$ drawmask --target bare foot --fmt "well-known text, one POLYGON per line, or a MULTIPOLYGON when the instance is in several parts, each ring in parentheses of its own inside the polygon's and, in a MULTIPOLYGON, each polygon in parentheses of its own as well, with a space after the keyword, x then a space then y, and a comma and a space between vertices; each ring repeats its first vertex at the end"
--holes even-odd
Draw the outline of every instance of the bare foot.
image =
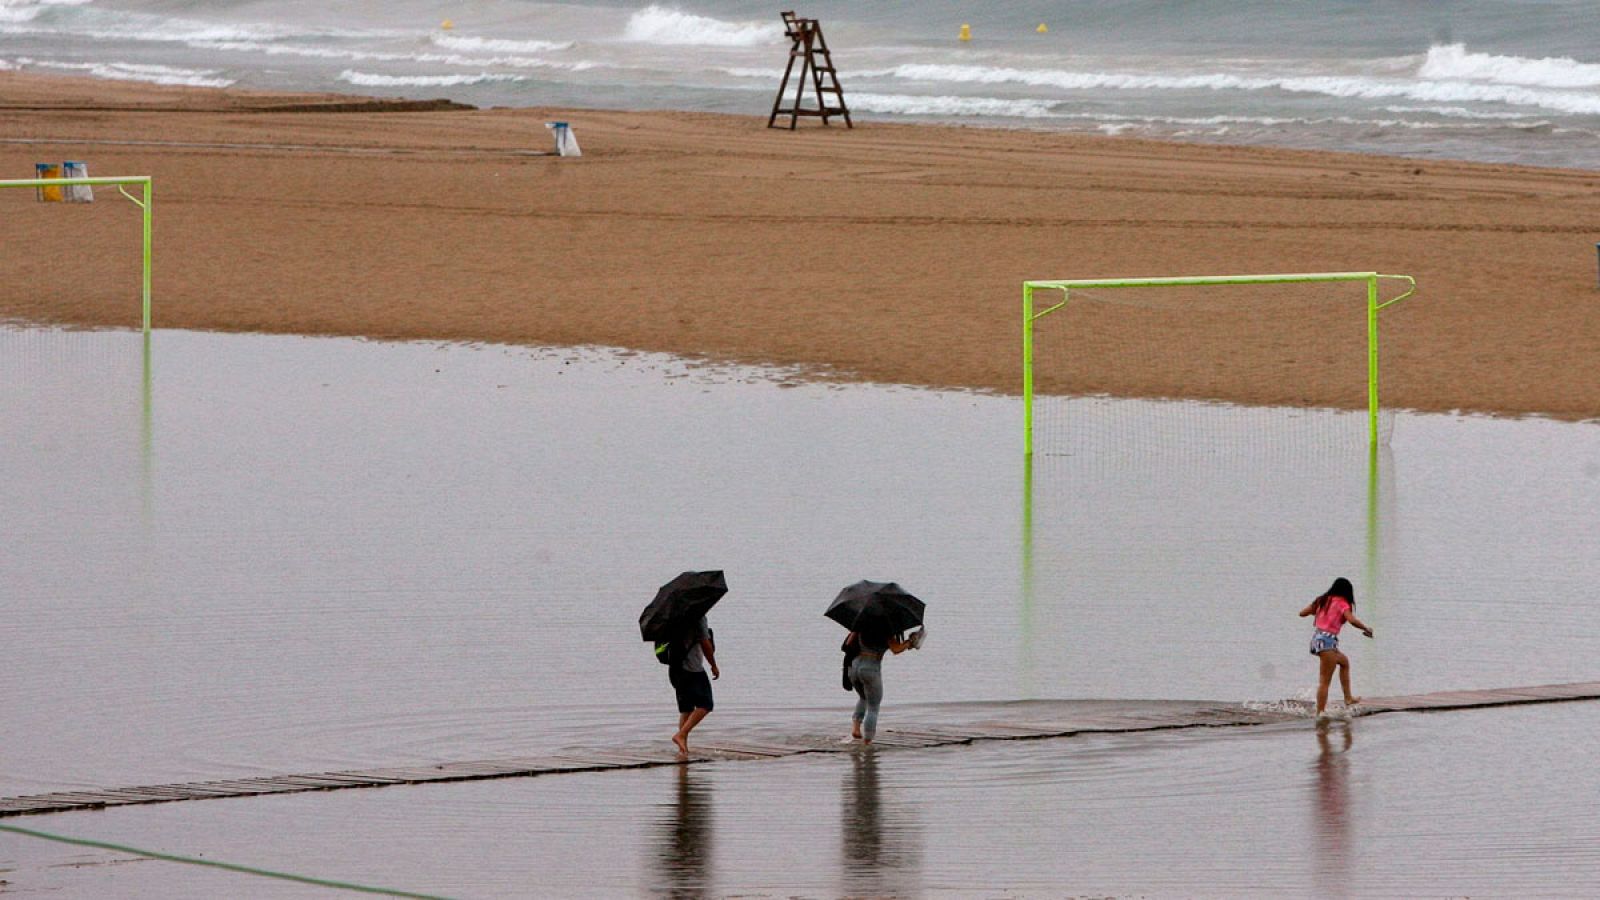
POLYGON ((859 728, 857 728, 852 730, 851 735, 852 738, 858 740, 862 738, 862 734, 859 728))
POLYGON ((1345 705, 1348 707, 1356 706, 1362 702, 1362 698, 1358 697, 1345 697, 1345 705))
POLYGON ((678 733, 672 737, 672 742, 676 745, 681 756, 688 756, 688 748, 685 734, 678 733))

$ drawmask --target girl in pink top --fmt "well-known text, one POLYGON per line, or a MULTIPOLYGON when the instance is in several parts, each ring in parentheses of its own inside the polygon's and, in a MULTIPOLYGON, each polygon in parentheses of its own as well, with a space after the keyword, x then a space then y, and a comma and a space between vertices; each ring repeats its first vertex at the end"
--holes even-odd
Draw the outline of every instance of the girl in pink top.
POLYGON ((1338 647, 1338 633, 1347 621, 1369 638, 1373 637, 1373 630, 1354 615, 1353 587, 1348 579, 1341 577, 1335 580, 1329 591, 1317 598, 1300 611, 1300 617, 1314 616, 1314 630, 1310 648, 1311 654, 1319 658, 1320 668, 1316 710, 1318 716, 1324 715, 1328 691, 1333 673, 1337 667, 1346 706, 1355 706, 1361 698, 1353 696, 1350 684, 1349 659, 1338 647))

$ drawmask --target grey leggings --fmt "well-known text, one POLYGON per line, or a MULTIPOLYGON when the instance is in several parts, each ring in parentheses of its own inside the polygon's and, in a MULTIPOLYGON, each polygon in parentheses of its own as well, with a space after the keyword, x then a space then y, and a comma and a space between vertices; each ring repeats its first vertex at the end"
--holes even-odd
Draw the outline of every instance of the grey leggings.
POLYGON ((855 658, 851 667, 852 682, 859 698, 853 715, 853 721, 861 724, 864 738, 871 741, 875 734, 879 709, 883 695, 883 686, 881 670, 881 658, 862 655, 855 658))

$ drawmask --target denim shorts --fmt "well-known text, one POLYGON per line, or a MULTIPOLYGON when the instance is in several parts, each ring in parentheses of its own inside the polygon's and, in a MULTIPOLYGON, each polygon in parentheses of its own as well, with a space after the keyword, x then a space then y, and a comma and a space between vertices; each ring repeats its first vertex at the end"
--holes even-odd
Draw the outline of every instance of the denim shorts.
POLYGON ((1314 631, 1310 646, 1310 653, 1315 656, 1327 651, 1338 649, 1338 636, 1319 629, 1314 631))

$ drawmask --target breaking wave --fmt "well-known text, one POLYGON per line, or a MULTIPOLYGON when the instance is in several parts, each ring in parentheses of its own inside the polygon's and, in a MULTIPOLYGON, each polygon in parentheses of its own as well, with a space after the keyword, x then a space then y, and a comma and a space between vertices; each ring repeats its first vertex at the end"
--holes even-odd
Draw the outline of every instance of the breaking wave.
POLYGON ((1008 83, 1075 91, 1096 89, 1250 91, 1276 90, 1342 98, 1397 99, 1442 103, 1480 102, 1532 107, 1574 114, 1600 113, 1600 95, 1568 90, 1544 90, 1518 85, 1435 80, 1418 81, 1354 76, 1251 76, 1226 73, 1209 73, 1180 75, 1074 71, 1054 69, 1026 69, 950 64, 905 64, 886 71, 892 77, 923 82, 998 84, 1008 83))
POLYGON ((587 60, 559 61, 517 56, 503 56, 481 57, 429 52, 409 53, 370 51, 294 44, 251 41, 194 41, 189 46, 206 49, 352 61, 418 63, 480 68, 489 67, 556 69, 575 71, 607 67, 607 64, 587 60))
POLYGON ((229 86, 235 83, 233 79, 218 77, 218 70, 197 70, 162 65, 119 62, 97 63, 73 63, 23 58, 17 58, 16 63, 21 67, 77 72, 108 80, 143 82, 164 85, 220 88, 229 86))
POLYGON ((1041 118, 1050 116, 1054 102, 1034 99, 1010 99, 975 97, 895 95, 854 92, 846 97, 851 110, 906 115, 1007 117, 1014 118, 1041 118))
POLYGON ((0 22, 21 22, 30 21, 46 8, 53 6, 77 6, 86 5, 93 0, 0 0, 0 22))
POLYGON ((782 25, 751 22, 730 22, 652 5, 632 14, 626 26, 623 37, 626 41, 667 45, 694 45, 732 47, 756 46, 779 43, 784 38, 782 25))
POLYGON ((1493 83, 1556 88, 1576 88, 1600 86, 1600 64, 1584 63, 1566 57, 1550 57, 1533 59, 1468 51, 1462 43, 1432 46, 1417 73, 1423 78, 1485 81, 1493 83))
POLYGON ((435 45, 446 49, 470 52, 509 53, 509 54, 550 52, 570 49, 574 46, 573 42, 560 42, 533 40, 517 40, 470 37, 441 34, 429 35, 429 41, 435 45))
POLYGON ((362 72, 346 69, 339 74, 338 79, 354 85, 391 87, 398 86, 418 86, 435 87, 469 85, 494 82, 517 82, 526 80, 524 76, 519 75, 483 72, 474 74, 438 75, 406 75, 394 76, 362 72))

